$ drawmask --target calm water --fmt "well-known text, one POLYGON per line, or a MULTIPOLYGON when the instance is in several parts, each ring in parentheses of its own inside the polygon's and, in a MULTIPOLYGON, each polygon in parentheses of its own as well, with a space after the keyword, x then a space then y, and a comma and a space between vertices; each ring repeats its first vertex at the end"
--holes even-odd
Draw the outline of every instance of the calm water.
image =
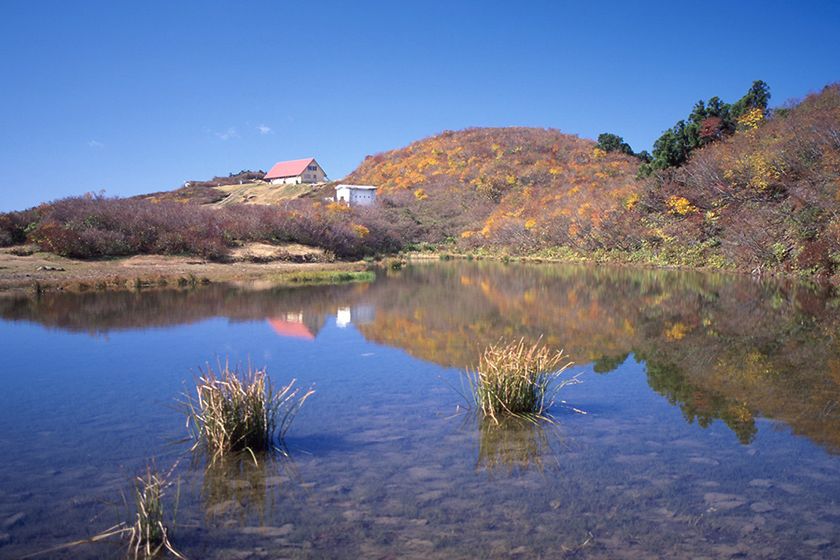
MULTIPOLYGON (((373 284, 277 290, 245 290, 219 286, 183 291, 106 294, 49 294, 37 299, 0 299, 0 558, 15 558, 95 534, 126 517, 121 495, 150 459, 164 470, 176 462, 181 488, 174 544, 191 559, 300 558, 839 558, 840 549, 840 301, 805 287, 694 273, 559 266, 440 263, 381 274, 373 284), (294 377, 317 390, 292 427, 288 443, 292 460, 265 462, 258 469, 245 461, 207 467, 185 451, 183 418, 174 404, 202 364, 226 359, 266 367, 278 382, 294 377), (565 389, 556 427, 487 426, 463 411, 459 370, 475 361, 480 348, 503 337, 540 337, 548 344, 567 349, 584 383, 565 389)), ((122 549, 99 543, 48 554, 44 558, 119 558, 122 549)))

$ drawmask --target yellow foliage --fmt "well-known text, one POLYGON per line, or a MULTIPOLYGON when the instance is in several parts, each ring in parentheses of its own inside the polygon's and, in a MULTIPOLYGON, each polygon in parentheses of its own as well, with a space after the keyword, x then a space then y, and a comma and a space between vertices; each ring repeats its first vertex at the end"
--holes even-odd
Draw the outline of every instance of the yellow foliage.
POLYGON ((607 152, 601 149, 596 147, 593 151, 592 155, 593 159, 601 159, 605 157, 606 157, 607 152))
POLYGON ((476 232, 468 230, 467 230, 462 232, 461 231, 460 237, 463 239, 467 239, 471 238, 474 234, 476 232))
POLYGON ((747 162, 750 169, 751 175, 749 186, 759 190, 764 190, 768 188, 772 180, 778 180, 781 176, 781 172, 773 163, 769 161, 760 153, 751 154, 747 159, 747 162))
POLYGON ((529 230, 533 229, 536 225, 537 223, 535 219, 531 218, 531 219, 526 220, 524 225, 525 229, 529 230))
POLYGON ((347 204, 340 202, 331 202, 327 205, 327 209, 329 212, 338 213, 349 212, 350 208, 347 204))
POLYGON ((360 238, 364 238, 369 235, 370 232, 368 228, 363 225, 359 224, 353 224, 352 228, 356 235, 360 238))
POLYGON ((755 152, 746 155, 735 161, 733 167, 724 171, 724 178, 737 186, 746 186, 761 191, 766 190, 775 181, 779 180, 782 175, 782 168, 768 159, 765 155, 760 152, 755 152))
POLYGON ((686 335, 689 331, 688 327, 681 322, 677 322, 665 331, 664 334, 666 339, 671 341, 675 341, 682 340, 686 335))
POLYGON ((640 199, 639 193, 633 193, 626 197, 623 203, 624 207, 628 210, 632 210, 638 203, 640 199))
POLYGON ((754 108, 739 116, 737 120, 738 125, 747 130, 752 130, 758 127, 764 118, 764 113, 762 109, 758 108, 754 108))
POLYGON ((693 205, 687 199, 683 197, 673 195, 668 198, 666 203, 669 209, 670 213, 683 216, 697 211, 697 208, 693 205))
POLYGON ((425 189, 421 188, 419 188, 414 191, 414 197, 418 200, 424 200, 428 198, 428 194, 426 193, 425 189))

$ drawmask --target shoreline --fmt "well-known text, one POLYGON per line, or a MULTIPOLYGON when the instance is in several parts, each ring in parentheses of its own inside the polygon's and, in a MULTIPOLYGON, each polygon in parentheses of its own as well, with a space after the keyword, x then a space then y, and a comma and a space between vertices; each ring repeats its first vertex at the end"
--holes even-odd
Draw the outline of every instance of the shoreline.
POLYGON ((53 254, 40 252, 25 256, 14 255, 7 249, 0 252, 0 296, 34 294, 50 291, 81 292, 92 291, 135 291, 149 289, 184 288, 213 283, 241 284, 263 282, 275 285, 297 285, 335 283, 359 280, 369 268, 364 261, 301 263, 285 261, 253 262, 241 261, 226 263, 213 262, 194 257, 146 255, 112 259, 87 261, 65 258, 53 254))
POLYGON ((675 270, 722 274, 760 279, 773 279, 831 286, 836 289, 840 289, 840 274, 832 275, 806 274, 769 269, 758 273, 735 267, 721 267, 613 258, 576 256, 567 258, 562 257, 527 254, 464 253, 440 251, 412 251, 399 255, 408 262, 425 262, 455 260, 482 261, 528 264, 571 264, 589 266, 607 266, 654 270, 675 270))
POLYGON ((801 275, 776 271, 757 274, 738 269, 591 258, 571 258, 531 255, 506 255, 416 251, 383 257, 377 264, 365 261, 293 262, 288 260, 254 261, 239 259, 232 262, 215 262, 188 256, 143 255, 99 260, 78 260, 43 252, 22 256, 14 255, 13 247, 0 250, 0 297, 11 295, 36 294, 48 291, 82 292, 95 291, 134 291, 156 289, 186 288, 215 283, 297 286, 319 284, 333 284, 365 280, 362 276, 373 267, 390 268, 393 262, 414 263, 454 260, 506 262, 528 264, 574 264, 586 266, 601 265, 641 269, 680 270, 800 282, 840 289, 840 278, 801 275))

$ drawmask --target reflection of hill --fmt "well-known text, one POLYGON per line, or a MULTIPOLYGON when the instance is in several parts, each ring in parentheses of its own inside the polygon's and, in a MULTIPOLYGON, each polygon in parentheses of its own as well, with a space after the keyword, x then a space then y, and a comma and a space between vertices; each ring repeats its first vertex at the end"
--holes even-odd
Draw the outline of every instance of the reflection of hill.
POLYGON ((646 362, 649 385, 682 410, 687 420, 706 425, 716 419, 722 420, 746 443, 754 436, 756 415, 787 422, 793 430, 835 450, 840 447, 840 320, 828 295, 784 284, 761 283, 748 278, 686 272, 574 266, 536 266, 459 262, 410 267, 372 284, 250 291, 217 285, 194 290, 129 293, 44 294, 40 299, 0 299, 0 317, 9 320, 26 320, 73 331, 106 332, 111 330, 183 324, 220 316, 240 321, 296 317, 314 335, 328 317, 338 313, 341 326, 350 320, 367 339, 400 348, 419 358, 455 368, 472 365, 482 347, 503 337, 539 338, 566 350, 577 363, 594 362, 594 371, 606 373, 620 365, 631 354, 646 362))
POLYGON ((840 323, 823 295, 779 284, 762 284, 746 278, 682 272, 582 267, 504 266, 487 263, 416 267, 405 271, 401 282, 376 284, 369 295, 377 301, 376 321, 360 328, 367 338, 402 348, 420 358, 455 367, 471 365, 479 348, 502 337, 543 337, 548 344, 564 347, 578 363, 595 362, 595 371, 606 372, 620 365, 630 352, 647 363, 649 385, 681 408, 687 420, 706 425, 717 418, 724 421, 746 443, 755 435, 754 417, 760 415, 788 422, 795 431, 840 450, 840 348, 837 335, 840 323))

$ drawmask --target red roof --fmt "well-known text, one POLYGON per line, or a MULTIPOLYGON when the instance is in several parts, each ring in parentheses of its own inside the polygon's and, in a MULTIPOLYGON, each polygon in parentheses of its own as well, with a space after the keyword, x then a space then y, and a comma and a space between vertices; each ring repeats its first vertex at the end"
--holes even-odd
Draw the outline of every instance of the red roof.
POLYGON ((276 163, 265 176, 264 179, 268 180, 276 178, 291 177, 301 175, 309 164, 314 161, 314 158, 293 160, 276 163))
POLYGON ((311 332, 307 326, 301 323, 287 321, 279 318, 268 319, 269 324, 278 335, 286 337, 298 338, 308 340, 314 340, 315 336, 311 332))

